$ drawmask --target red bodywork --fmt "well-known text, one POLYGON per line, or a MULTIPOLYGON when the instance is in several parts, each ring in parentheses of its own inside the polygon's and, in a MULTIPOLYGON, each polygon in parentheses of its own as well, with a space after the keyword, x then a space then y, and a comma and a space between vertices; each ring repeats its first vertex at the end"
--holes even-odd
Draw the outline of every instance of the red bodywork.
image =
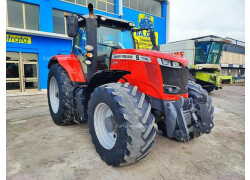
POLYGON ((76 82, 87 82, 85 78, 84 77, 84 73, 82 69, 81 65, 79 61, 73 53, 69 54, 71 55, 58 55, 54 56, 62 67, 67 71, 71 80, 71 81, 76 82))
MULTIPOLYGON (((138 90, 150 96, 158 99, 167 100, 179 100, 179 96, 186 98, 188 97, 188 93, 184 94, 174 95, 169 94, 165 94, 163 90, 163 83, 161 71, 160 66, 158 63, 157 58, 160 58, 175 61, 181 63, 185 68, 188 64, 188 60, 181 57, 161 52, 148 50, 128 49, 118 49, 113 51, 113 55, 125 54, 130 55, 138 55, 150 58, 150 62, 136 60, 122 59, 123 58, 117 59, 112 59, 111 61, 110 70, 121 70, 130 71, 131 74, 124 76, 132 86, 138 86, 138 90)), ((77 82, 86 82, 82 68, 80 63, 74 54, 69 55, 59 55, 55 57, 58 61, 65 69, 68 73, 72 81, 77 82)), ((124 79, 119 81, 124 82, 124 79)))
MULTIPOLYGON (((179 100, 179 95, 165 94, 163 90, 163 83, 161 71, 160 66, 158 63, 157 58, 160 58, 179 62, 184 66, 188 66, 188 60, 181 57, 160 52, 156 51, 147 50, 129 49, 118 49, 113 52, 113 55, 118 54, 131 54, 143 56, 151 58, 151 62, 140 61, 134 60, 121 59, 117 60, 113 59, 112 58, 110 70, 123 70, 130 71, 131 74, 124 76, 132 86, 138 86, 138 90, 150 96, 158 99, 167 100, 179 100)), ((181 94, 184 98, 188 98, 188 94, 181 94)))

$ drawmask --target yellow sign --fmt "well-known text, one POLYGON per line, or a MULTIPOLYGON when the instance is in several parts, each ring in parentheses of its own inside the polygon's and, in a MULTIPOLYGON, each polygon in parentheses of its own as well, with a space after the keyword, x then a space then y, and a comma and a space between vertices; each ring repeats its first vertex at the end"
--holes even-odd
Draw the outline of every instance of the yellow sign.
MULTIPOLYGON (((144 30, 142 31, 134 32, 135 43, 136 45, 136 49, 147 49, 151 50, 153 46, 151 41, 150 38, 150 31, 144 30)), ((143 14, 139 14, 139 28, 142 29, 149 28, 153 28, 154 24, 154 18, 151 16, 143 14)), ((156 40, 157 45, 158 43, 158 32, 155 32, 156 40)))
MULTIPOLYGON (((153 46, 150 38, 150 32, 145 30, 144 31, 134 32, 134 36, 136 47, 136 49, 146 49, 151 50, 153 46)), ((158 32, 155 32, 156 40, 156 44, 158 44, 158 32)))
POLYGON ((10 34, 6 34, 6 42, 18 43, 27 44, 31 44, 31 37, 26 36, 14 35, 10 34))

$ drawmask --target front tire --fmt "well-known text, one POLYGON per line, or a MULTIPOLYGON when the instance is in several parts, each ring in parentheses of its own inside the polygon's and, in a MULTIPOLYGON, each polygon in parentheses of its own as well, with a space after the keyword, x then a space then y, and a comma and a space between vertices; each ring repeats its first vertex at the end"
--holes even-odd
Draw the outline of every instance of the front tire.
MULTIPOLYGON (((196 114, 199 119, 202 112, 200 112, 199 107, 197 102, 199 97, 199 94, 203 94, 206 95, 207 99, 206 106, 207 104, 208 110, 210 115, 212 120, 213 120, 214 116, 214 108, 212 104, 212 100, 210 96, 208 94, 207 90, 203 89, 201 85, 196 83, 192 81, 189 81, 188 86, 189 98, 192 98, 194 102, 195 107, 197 108, 197 112, 196 114)), ((196 133, 192 132, 191 134, 190 132, 190 139, 196 138, 200 136, 201 135, 200 133, 196 133)))
POLYGON ((156 134, 154 127, 154 117, 151 112, 151 105, 145 100, 145 94, 142 94, 138 91, 136 86, 134 87, 130 86, 129 83, 121 84, 123 83, 109 83, 96 88, 92 94, 88 104, 88 117, 91 137, 97 152, 104 161, 109 165, 116 166, 125 165, 136 162, 146 156, 152 148, 154 144, 154 138, 156 134))
POLYGON ((208 87, 204 87, 205 90, 209 93, 210 93, 215 90, 215 86, 210 86, 208 87))
POLYGON ((72 94, 73 86, 71 81, 66 71, 59 65, 61 64, 53 64, 49 70, 48 81, 47 80, 48 94, 47 92, 49 108, 53 120, 55 124, 63 126, 64 125, 69 125, 74 123, 72 115, 73 105, 73 99, 72 94))

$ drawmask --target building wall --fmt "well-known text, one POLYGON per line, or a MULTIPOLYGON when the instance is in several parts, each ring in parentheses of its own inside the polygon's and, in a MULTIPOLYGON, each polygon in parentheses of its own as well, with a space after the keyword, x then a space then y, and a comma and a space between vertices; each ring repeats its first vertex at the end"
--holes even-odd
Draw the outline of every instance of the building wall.
POLYGON ((240 81, 245 80, 245 47, 234 44, 227 44, 224 46, 224 50, 222 54, 221 65, 222 70, 221 70, 223 74, 228 75, 232 75, 233 79, 236 81, 240 81))
POLYGON ((224 46, 224 50, 222 54, 222 56, 221 63, 224 64, 230 64, 241 65, 245 65, 245 48, 244 46, 240 46, 232 44, 228 44, 224 46))
POLYGON ((71 46, 71 40, 58 39, 45 37, 42 37, 30 35, 31 39, 31 44, 26 44, 8 43, 7 41, 6 45, 7 51, 12 52, 38 53, 36 54, 38 54, 39 79, 40 85, 40 89, 46 89, 47 85, 47 78, 48 72, 47 65, 50 59, 53 55, 62 54, 70 54, 71 46))
MULTIPOLYGON (((20 2, 28 3, 32 4, 37 5, 40 7, 39 11, 40 17, 40 30, 43 31, 48 32, 52 32, 53 34, 53 9, 75 13, 82 14, 88 14, 88 10, 87 7, 67 2, 59 0, 35 0, 37 1, 31 0, 17 0, 20 2)), ((118 11, 119 5, 119 0, 116 0, 115 11, 117 14, 108 13, 103 11, 97 10, 95 10, 95 13, 105 15, 111 17, 124 19, 129 21, 133 21, 136 25, 137 28, 138 26, 138 16, 140 13, 145 14, 147 14, 146 13, 125 7, 123 7, 123 16, 119 16, 118 14, 119 10, 118 11)), ((156 32, 159 32, 160 37, 160 42, 162 42, 158 44, 165 44, 166 42, 166 35, 167 31, 166 27, 167 19, 167 5, 165 1, 163 1, 162 4, 162 17, 159 17, 148 14, 149 15, 154 17, 154 21, 155 23, 154 27, 156 32)))
MULTIPOLYGON (((88 10, 87 7, 63 1, 57 0, 19 0, 19 2, 34 4, 39 6, 40 30, 41 31, 37 31, 31 35, 27 32, 23 33, 15 28, 7 28, 7 34, 25 36, 31 37, 31 44, 26 44, 7 42, 6 45, 6 50, 10 52, 22 52, 37 53, 38 57, 39 75, 40 89, 47 89, 47 78, 48 72, 47 65, 50 59, 53 55, 62 54, 70 54, 72 46, 71 39, 57 37, 53 37, 54 31, 53 28, 53 9, 74 13, 83 14, 88 14, 88 10), (53 33, 50 37, 44 37, 47 36, 39 32, 53 33), (15 31, 12 30, 15 29, 15 31)), ((95 14, 100 14, 111 17, 125 19, 123 20, 133 21, 138 28, 139 22, 139 14, 147 14, 142 12, 125 7, 123 7, 123 16, 118 16, 119 10, 119 0, 115 0, 115 14, 105 12, 99 10, 95 10, 95 14)), ((154 19, 154 27, 155 31, 159 33, 159 44, 165 44, 167 31, 166 27, 167 19, 167 6, 166 2, 162 2, 162 12, 163 16, 159 17, 151 15, 154 19)))
POLYGON ((223 64, 234 64, 241 65, 245 65, 245 56, 244 54, 240 54, 231 52, 227 52, 223 51, 221 62, 223 64))

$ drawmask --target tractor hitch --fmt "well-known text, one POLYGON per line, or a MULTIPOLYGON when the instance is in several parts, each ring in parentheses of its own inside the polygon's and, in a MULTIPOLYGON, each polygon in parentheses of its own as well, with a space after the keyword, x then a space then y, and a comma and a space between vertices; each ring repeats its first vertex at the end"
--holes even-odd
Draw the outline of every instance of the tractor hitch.
POLYGON ((206 104, 207 103, 199 102, 197 107, 194 106, 193 99, 191 98, 186 98, 180 97, 180 100, 175 102, 165 101, 163 102, 165 111, 165 116, 167 135, 169 138, 173 138, 181 142, 188 142, 191 138, 195 137, 204 133, 209 134, 214 126, 214 124, 211 117, 209 113, 209 110, 206 104), (191 137, 190 133, 194 134, 191 137))

